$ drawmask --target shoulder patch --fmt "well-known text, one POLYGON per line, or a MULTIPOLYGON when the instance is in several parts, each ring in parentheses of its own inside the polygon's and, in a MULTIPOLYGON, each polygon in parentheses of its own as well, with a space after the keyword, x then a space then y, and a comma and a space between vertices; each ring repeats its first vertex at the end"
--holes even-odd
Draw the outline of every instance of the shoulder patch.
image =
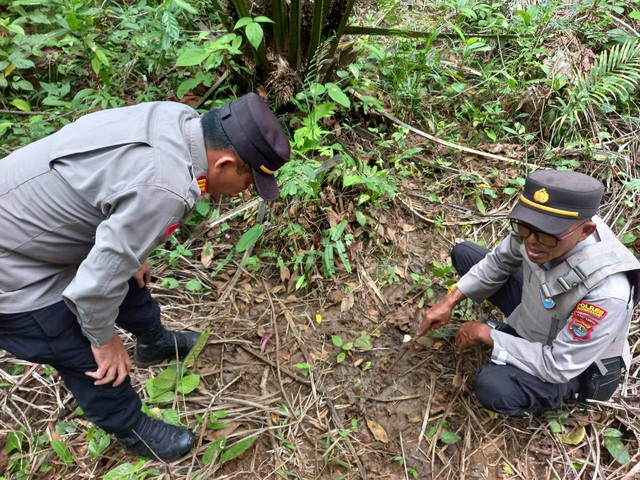
POLYGON ((179 221, 168 226, 164 234, 166 236, 168 236, 174 233, 176 229, 180 226, 180 225, 179 221))
POLYGON ((588 315, 598 320, 602 320, 606 316, 608 312, 602 308, 596 305, 586 302, 579 302, 576 306, 574 311, 583 314, 588 315))
POLYGON ((568 328, 575 340, 586 342, 590 340, 592 330, 599 322, 589 316, 574 310, 568 328))

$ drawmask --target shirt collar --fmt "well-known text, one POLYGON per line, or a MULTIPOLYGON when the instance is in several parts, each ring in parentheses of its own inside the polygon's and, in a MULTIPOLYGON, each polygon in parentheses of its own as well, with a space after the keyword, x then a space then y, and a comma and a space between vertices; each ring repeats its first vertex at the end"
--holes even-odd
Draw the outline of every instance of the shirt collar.
POLYGON ((203 175, 208 175, 208 164, 205 143, 201 123, 201 117, 198 116, 187 121, 187 131, 189 135, 189 149, 192 163, 194 169, 194 173, 197 178, 203 175))
POLYGON ((597 234, 595 231, 594 233, 582 241, 577 243, 572 249, 560 257, 557 258, 550 261, 544 265, 548 267, 548 269, 552 269, 563 262, 568 258, 572 256, 588 246, 597 243, 600 237, 596 238, 597 234))

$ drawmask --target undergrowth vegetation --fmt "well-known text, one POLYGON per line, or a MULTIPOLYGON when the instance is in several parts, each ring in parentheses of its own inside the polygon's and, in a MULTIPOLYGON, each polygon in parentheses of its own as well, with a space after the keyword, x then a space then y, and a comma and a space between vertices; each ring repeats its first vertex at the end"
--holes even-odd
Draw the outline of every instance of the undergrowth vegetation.
MULTIPOLYGON (((287 8, 298 9, 300 25, 286 23, 281 14, 286 2, 209 2, 202 0, 0 0, 0 150, 3 155, 52 133, 86 113, 148 101, 180 101, 205 111, 249 91, 257 91, 275 107, 291 139, 293 159, 278 172, 282 200, 271 207, 265 221, 255 224, 255 208, 244 209, 232 217, 221 217, 251 199, 204 199, 188 221, 152 254, 158 289, 167 294, 182 291, 212 300, 224 290, 216 280, 223 271, 240 266, 252 275, 279 280, 287 293, 317 300, 337 285, 350 307, 354 305, 352 277, 390 287, 408 276, 417 306, 422 307, 454 282, 452 269, 440 255, 405 276, 393 251, 411 227, 383 220, 392 209, 408 208, 448 242, 472 236, 474 225, 503 214, 512 204, 532 166, 577 169, 597 176, 607 185, 607 216, 624 243, 638 252, 640 232, 638 204, 640 148, 640 3, 636 0, 522 1, 437 0, 428 4, 390 0, 348 2, 315 0, 326 9, 292 0, 287 8), (483 156, 433 144, 408 129, 406 123, 448 143, 507 158, 511 163, 490 162, 483 156), (373 278, 363 269, 373 251, 377 257, 373 278), (314 14, 333 27, 315 25, 314 14), (403 122, 395 122, 381 114, 390 112, 403 122), (310 38, 295 37, 298 28, 310 38)), ((76 462, 64 439, 84 434, 91 462, 110 446, 109 436, 84 422, 78 409, 69 421, 58 420, 51 431, 5 423, 6 479, 37 478, 54 468, 69 476, 76 462), (38 455, 50 448, 56 453, 40 463, 38 455)), ((185 402, 202 381, 188 362, 168 365, 147 381, 145 411, 168 422, 216 432, 228 428, 226 410, 215 410, 207 417, 190 413, 185 402)), ((352 336, 331 335, 330 363, 348 363, 356 353, 370 352, 380 332, 353 331, 352 336)), ((198 455, 199 473, 241 455, 258 437, 256 433, 227 447, 227 436, 220 436, 198 455)), ((631 460, 626 444, 632 427, 615 423, 602 430, 601 441, 618 468, 631 460)), ((142 462, 112 464, 102 478, 151 478, 160 472, 142 462)), ((566 414, 547 419, 550 429, 561 442, 578 444, 584 437, 584 426, 565 433, 566 414)), ((446 420, 430 425, 429 433, 449 445, 460 440, 446 420)), ((473 238, 490 246, 499 237, 493 225, 473 238)), ((274 415, 283 419, 299 415, 282 403, 274 415)), ((355 419, 351 429, 342 429, 338 441, 346 442, 358 429, 355 419)), ((413 476, 403 454, 392 459, 413 476)), ((298 372, 307 378, 312 364, 297 363, 298 372)), ((281 449, 293 451, 296 445, 280 436, 281 449)), ((449 338, 454 332, 443 328, 436 338, 449 338)), ((513 474, 512 466, 505 463, 504 474, 513 474)), ((373 367, 370 360, 361 366, 363 372, 373 367)), ((24 366, 7 374, 22 375, 24 366)), ((430 242, 442 250, 449 244, 430 242)))

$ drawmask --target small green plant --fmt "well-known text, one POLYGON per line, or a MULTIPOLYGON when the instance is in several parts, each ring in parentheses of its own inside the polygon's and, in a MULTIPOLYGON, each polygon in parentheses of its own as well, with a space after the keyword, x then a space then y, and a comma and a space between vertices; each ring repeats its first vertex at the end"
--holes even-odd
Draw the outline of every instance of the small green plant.
POLYGON ((452 444, 457 442, 462 438, 454 432, 449 430, 450 424, 448 420, 444 419, 445 420, 438 420, 427 432, 427 437, 431 438, 440 430, 439 440, 446 444, 452 444))
MULTIPOLYGON (((341 363, 345 360, 347 355, 351 356, 354 350, 365 352, 371 350, 371 335, 363 330, 359 337, 353 342, 344 342, 342 337, 339 335, 333 335, 331 337, 333 345, 341 349, 336 358, 336 363, 341 363)), ((369 366, 364 369, 368 369, 372 362, 368 362, 369 366)))
MULTIPOLYGON (((407 465, 406 469, 409 474, 414 478, 418 479, 418 473, 415 469, 410 467, 407 465)), ((402 467, 404 467, 405 463, 405 459, 400 455, 397 456, 392 459, 397 462, 402 467)))
POLYGON ((200 382, 200 376, 196 374, 187 375, 187 367, 193 365, 197 357, 205 347, 210 333, 210 329, 206 329, 200 336, 182 363, 173 361, 163 370, 154 377, 147 380, 146 387, 150 403, 167 403, 173 401, 176 392, 185 395, 189 394, 197 388, 200 382))
POLYGON ((300 371, 301 374, 305 377, 307 377, 309 375, 309 371, 311 367, 312 366, 308 363, 299 363, 295 365, 300 371))

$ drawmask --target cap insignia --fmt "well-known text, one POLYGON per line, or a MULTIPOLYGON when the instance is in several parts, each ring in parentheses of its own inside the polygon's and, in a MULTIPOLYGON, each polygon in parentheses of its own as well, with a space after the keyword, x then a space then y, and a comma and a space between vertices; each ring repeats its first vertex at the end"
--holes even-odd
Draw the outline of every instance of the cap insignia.
POLYGON ((270 175, 274 175, 275 172, 271 170, 270 170, 263 165, 260 165, 260 170, 270 175))
POLYGON ((208 176, 204 174, 197 177, 197 182, 201 192, 201 195, 205 195, 207 193, 208 181, 208 176))
POLYGON ((534 193, 534 200, 538 202, 539 203, 543 204, 547 202, 549 198, 549 195, 544 187, 534 193))

